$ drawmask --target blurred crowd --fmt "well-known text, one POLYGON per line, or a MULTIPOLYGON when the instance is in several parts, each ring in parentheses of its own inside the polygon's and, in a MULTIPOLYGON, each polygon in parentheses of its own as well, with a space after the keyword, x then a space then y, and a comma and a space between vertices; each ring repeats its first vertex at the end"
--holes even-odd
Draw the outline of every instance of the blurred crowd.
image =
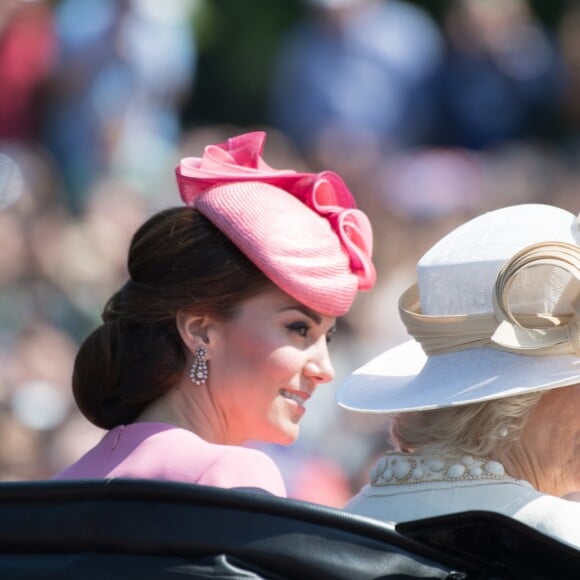
MULTIPOLYGON (((98 322, 104 301, 124 282, 126 253, 131 234, 148 215, 162 207, 179 204, 172 170, 182 156, 199 155, 204 145, 257 127, 269 131, 265 157, 271 166, 334 170, 341 174, 375 226, 378 285, 372 293, 360 296, 351 312, 339 324, 339 333, 332 345, 338 380, 363 362, 406 337, 395 306, 399 295, 414 279, 413 263, 433 242, 461 222, 484 211, 511 204, 540 202, 556 205, 577 213, 580 205, 580 2, 566 2, 553 25, 543 23, 526 0, 449 0, 437 19, 421 3, 398 0, 303 0, 298 17, 288 23, 272 51, 263 115, 244 127, 227 118, 209 122, 194 113, 192 122, 183 121, 199 89, 202 45, 217 9, 202 0, 0 0, 0 208, 0 251, 0 480, 47 478, 88 449, 103 434, 77 414, 70 388, 71 367, 80 341, 98 322)), ((365 482, 367 466, 384 444, 381 416, 361 419, 337 408, 333 385, 321 388, 309 405, 299 442, 288 448, 267 448, 285 474, 290 495, 339 507, 365 482)))

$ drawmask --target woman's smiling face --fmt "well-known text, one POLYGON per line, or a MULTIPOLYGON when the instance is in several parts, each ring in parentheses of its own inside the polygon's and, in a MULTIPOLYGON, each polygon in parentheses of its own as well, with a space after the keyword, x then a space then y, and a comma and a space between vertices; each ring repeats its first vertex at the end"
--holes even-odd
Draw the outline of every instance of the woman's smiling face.
POLYGON ((299 435, 299 423, 306 410, 305 404, 319 384, 332 380, 334 373, 328 350, 328 340, 334 330, 335 318, 321 315, 305 307, 275 287, 242 303, 232 319, 217 324, 210 356, 208 385, 214 406, 219 414, 229 444, 238 444, 251 440, 290 445, 299 435))

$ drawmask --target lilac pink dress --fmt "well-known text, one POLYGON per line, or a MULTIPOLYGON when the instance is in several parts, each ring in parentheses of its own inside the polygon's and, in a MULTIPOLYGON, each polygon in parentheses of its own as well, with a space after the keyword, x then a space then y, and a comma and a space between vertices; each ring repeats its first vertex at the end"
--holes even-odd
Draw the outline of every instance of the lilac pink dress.
POLYGON ((261 451, 249 448, 209 443, 191 432, 166 423, 136 423, 116 427, 105 434, 101 441, 76 462, 53 477, 57 480, 116 478, 138 478, 176 481, 228 488, 241 487, 260 488, 278 496, 286 497, 286 492, 282 477, 275 463, 261 451))

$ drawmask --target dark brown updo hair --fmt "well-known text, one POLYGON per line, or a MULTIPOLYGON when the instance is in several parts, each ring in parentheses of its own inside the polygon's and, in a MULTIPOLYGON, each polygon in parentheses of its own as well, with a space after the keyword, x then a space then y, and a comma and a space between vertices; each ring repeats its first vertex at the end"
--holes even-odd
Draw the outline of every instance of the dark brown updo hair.
POLYGON ((73 375, 73 392, 79 409, 93 424, 106 429, 132 422, 148 404, 171 389, 183 373, 186 358, 183 344, 176 327, 176 314, 181 310, 214 316, 222 320, 230 319, 241 302, 265 290, 272 284, 258 268, 246 258, 236 246, 203 215, 188 206, 161 211, 144 223, 133 236, 128 257, 129 281, 108 300, 102 315, 103 323, 85 339, 76 357, 73 375))

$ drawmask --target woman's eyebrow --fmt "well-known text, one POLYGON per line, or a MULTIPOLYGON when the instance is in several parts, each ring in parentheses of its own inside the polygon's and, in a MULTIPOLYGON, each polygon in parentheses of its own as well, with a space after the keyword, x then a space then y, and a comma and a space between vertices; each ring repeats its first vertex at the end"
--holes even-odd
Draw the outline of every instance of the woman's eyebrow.
POLYGON ((322 321, 322 317, 317 313, 309 308, 305 306, 300 304, 289 306, 281 309, 281 311, 293 310, 297 310, 308 317, 316 323, 316 324, 320 325, 322 321))

